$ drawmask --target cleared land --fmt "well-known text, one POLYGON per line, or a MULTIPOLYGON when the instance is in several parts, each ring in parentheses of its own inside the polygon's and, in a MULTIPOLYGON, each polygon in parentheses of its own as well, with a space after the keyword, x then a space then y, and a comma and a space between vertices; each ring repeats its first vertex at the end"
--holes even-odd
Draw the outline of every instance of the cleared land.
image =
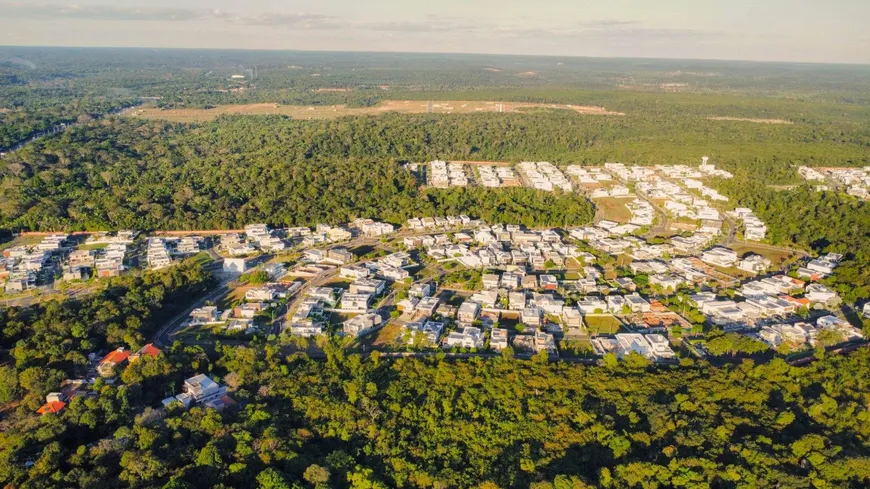
POLYGON ((791 121, 780 119, 771 119, 749 118, 730 117, 724 116, 718 116, 714 117, 708 117, 707 120, 726 121, 732 121, 747 122, 769 124, 781 124, 791 125, 795 124, 791 121))
POLYGON ((732 243, 731 248, 739 255, 743 255, 749 253, 754 253, 762 256, 772 261, 772 266, 776 268, 780 267, 785 263, 794 258, 794 253, 785 249, 774 249, 773 247, 765 246, 755 246, 750 243, 732 243))
POLYGON ((385 101, 375 106, 362 108, 350 108, 343 105, 319 106, 298 106, 270 103, 223 105, 208 109, 161 109, 154 107, 145 107, 125 113, 128 117, 151 119, 160 119, 172 122, 189 122, 210 121, 222 115, 286 115, 296 119, 326 119, 356 115, 376 115, 388 112, 454 114, 485 112, 507 112, 512 113, 540 109, 570 110, 582 114, 607 115, 624 115, 623 113, 611 112, 602 107, 527 103, 466 101, 440 101, 436 102, 416 101, 385 101))
POLYGON ((625 204, 631 202, 633 198, 617 198, 610 197, 594 199, 593 201, 598 208, 601 218, 624 224, 630 221, 632 216, 631 211, 627 208, 625 204))
POLYGON ((589 334, 593 336, 606 335, 611 335, 617 333, 623 324, 614 316, 610 315, 587 315, 585 318, 586 327, 589 334))

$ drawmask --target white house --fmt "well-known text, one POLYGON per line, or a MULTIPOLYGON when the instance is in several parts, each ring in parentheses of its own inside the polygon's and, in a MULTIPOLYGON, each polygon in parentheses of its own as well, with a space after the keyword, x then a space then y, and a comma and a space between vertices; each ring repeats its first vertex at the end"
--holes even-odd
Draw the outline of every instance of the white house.
POLYGON ((371 333, 382 327, 383 323, 382 317, 380 315, 372 313, 368 313, 357 316, 346 321, 342 324, 342 328, 345 335, 353 337, 361 337, 371 333))
POLYGON ((806 288, 805 297, 813 303, 828 304, 834 301, 837 297, 837 293, 824 285, 815 283, 807 286, 806 288))
POLYGON ((342 296, 341 301, 341 310, 344 311, 368 311, 367 310, 372 298, 372 294, 361 293, 357 294, 353 293, 347 293, 342 296))
POLYGON ((448 334, 445 340, 445 346, 450 347, 473 348, 482 348, 484 344, 484 339, 483 334, 479 328, 473 327, 464 327, 448 334))

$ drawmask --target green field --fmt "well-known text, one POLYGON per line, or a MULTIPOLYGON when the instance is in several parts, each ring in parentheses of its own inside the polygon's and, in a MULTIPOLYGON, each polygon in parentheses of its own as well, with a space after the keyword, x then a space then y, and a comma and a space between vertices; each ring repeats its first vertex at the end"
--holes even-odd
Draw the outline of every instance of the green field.
POLYGON ((622 324, 615 316, 609 315, 588 315, 583 318, 590 336, 611 335, 617 333, 622 326, 622 324))

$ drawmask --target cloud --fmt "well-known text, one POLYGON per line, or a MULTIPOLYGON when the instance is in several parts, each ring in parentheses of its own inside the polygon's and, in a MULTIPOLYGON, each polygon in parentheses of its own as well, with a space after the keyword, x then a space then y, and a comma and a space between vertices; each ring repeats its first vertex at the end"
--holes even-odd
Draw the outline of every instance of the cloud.
POLYGON ((484 18, 470 19, 459 16, 446 16, 428 15, 419 20, 409 20, 382 22, 357 20, 327 15, 293 12, 250 14, 203 9, 123 7, 106 4, 98 5, 68 5, 0 0, 0 11, 6 18, 20 18, 54 20, 74 19, 108 21, 146 21, 175 22, 212 20, 242 26, 281 28, 310 31, 322 30, 327 31, 343 30, 356 33, 393 34, 398 36, 461 35, 467 38, 546 41, 557 42, 603 41, 610 42, 653 42, 667 40, 699 40, 723 36, 720 34, 690 29, 650 28, 635 20, 607 19, 593 19, 558 23, 529 21, 515 22, 484 18))
POLYGON ((113 21, 178 21, 221 20, 235 25, 281 27, 307 30, 348 28, 351 23, 335 17, 323 15, 300 13, 268 13, 253 15, 244 15, 217 10, 176 8, 155 8, 121 7, 109 5, 93 5, 83 6, 77 5, 41 4, 0 1, 0 10, 6 17, 45 20, 70 19, 113 21))
POLYGON ((202 19, 208 17, 208 12, 181 8, 166 8, 150 9, 123 7, 118 7, 110 5, 95 5, 91 6, 25 3, 21 2, 0 2, 0 9, 7 18, 15 18, 42 19, 48 20, 59 19, 77 19, 123 21, 186 21, 202 19))
POLYGON ((337 29, 346 28, 350 26, 348 22, 338 18, 330 16, 314 14, 296 13, 285 13, 263 14, 251 16, 244 16, 215 12, 215 17, 221 18, 238 25, 277 27, 285 27, 310 30, 321 29, 337 29))
POLYGON ((606 42, 633 42, 637 43, 681 40, 690 41, 712 40, 727 37, 723 32, 691 29, 658 28, 644 27, 640 22, 630 21, 597 21, 595 22, 583 22, 578 25, 562 27, 545 28, 518 26, 505 26, 494 29, 496 33, 514 39, 531 39, 544 41, 565 42, 597 41, 606 42))
POLYGON ((633 25, 639 25, 640 21, 632 20, 604 19, 606 20, 600 20, 582 21, 577 23, 578 26, 588 28, 606 28, 623 27, 633 25))
POLYGON ((430 16, 424 21, 401 21, 357 23, 356 27, 365 30, 369 30, 382 32, 403 33, 460 33, 481 32, 484 26, 479 23, 473 24, 463 20, 440 18, 435 18, 430 16))

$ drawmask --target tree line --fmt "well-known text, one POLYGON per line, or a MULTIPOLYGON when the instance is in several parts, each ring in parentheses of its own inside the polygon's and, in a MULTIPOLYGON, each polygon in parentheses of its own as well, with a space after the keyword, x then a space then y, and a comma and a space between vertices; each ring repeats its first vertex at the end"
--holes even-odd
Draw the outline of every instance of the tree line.
POLYGON ((287 355, 281 344, 256 342, 247 347, 220 347, 211 360, 199 350, 177 346, 166 352, 165 365, 152 377, 125 376, 118 386, 99 385, 96 399, 77 399, 60 415, 14 418, 0 437, 0 481, 24 488, 126 487, 176 489, 252 487, 265 489, 322 487, 345 488, 532 487, 538 489, 653 487, 657 488, 742 487, 792 489, 811 487, 862 487, 870 483, 866 395, 868 391, 870 355, 865 348, 849 356, 832 356, 805 367, 792 367, 778 359, 759 366, 750 361, 718 368, 685 358, 680 367, 649 367, 642 359, 596 366, 514 360, 508 350, 501 358, 452 361, 442 358, 389 360, 350 354, 339 344, 325 339, 320 344, 328 358, 314 361, 302 353, 287 355), (191 369, 182 362, 192 362, 229 387, 238 405, 220 412, 200 408, 156 410, 140 395, 143 384, 153 380, 176 385, 191 369))

